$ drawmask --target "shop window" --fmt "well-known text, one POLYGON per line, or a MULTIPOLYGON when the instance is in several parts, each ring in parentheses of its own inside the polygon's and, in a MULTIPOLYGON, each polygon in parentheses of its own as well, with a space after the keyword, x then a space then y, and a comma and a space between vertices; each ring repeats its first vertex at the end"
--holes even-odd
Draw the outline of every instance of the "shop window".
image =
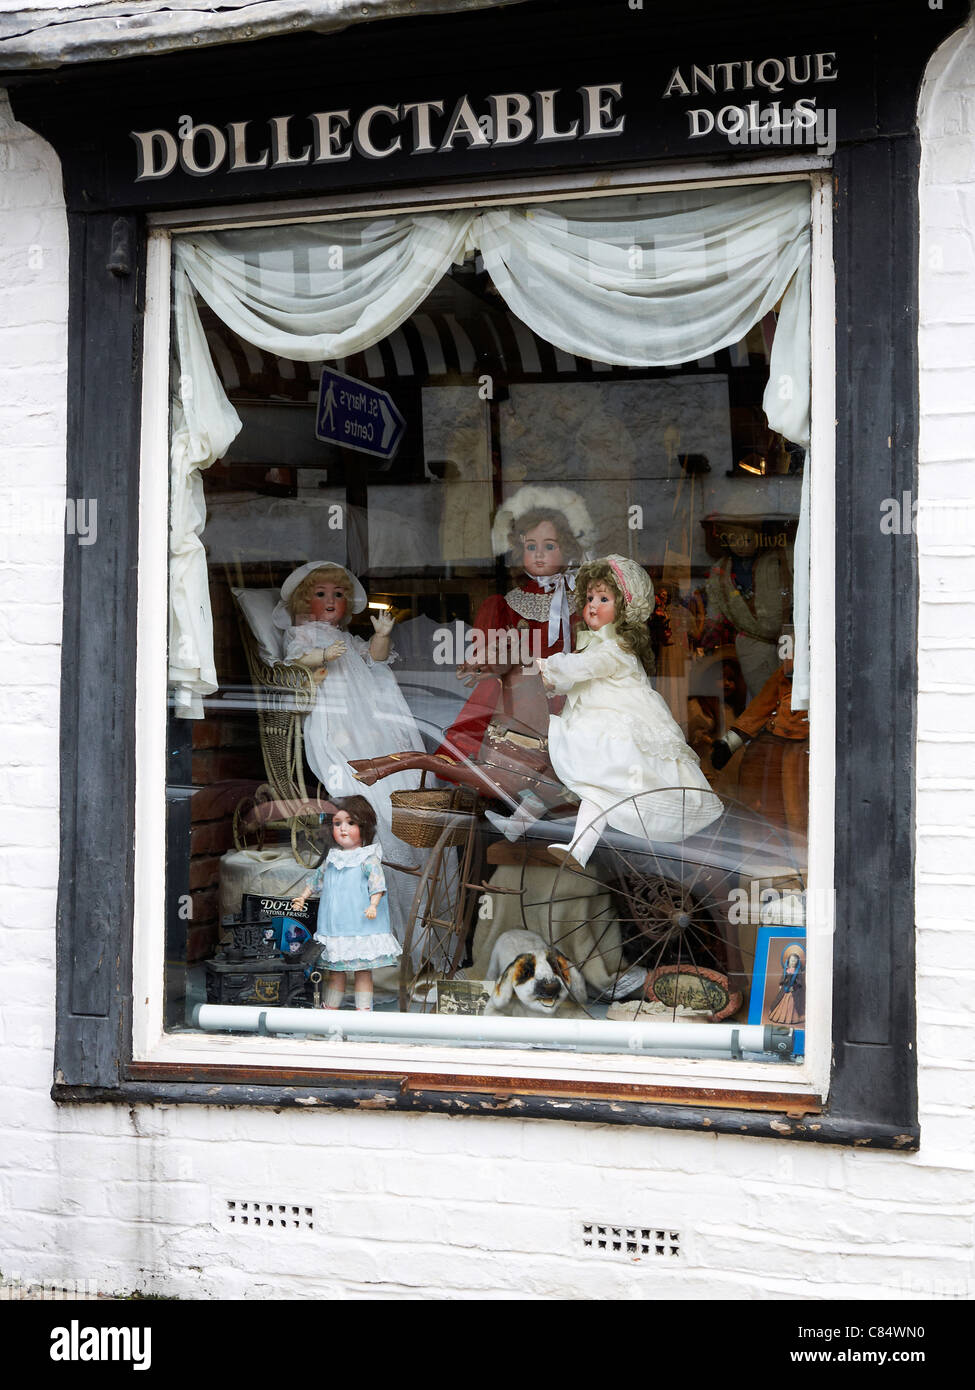
POLYGON ((350 1070, 404 1066, 500 1074, 539 1065, 549 1073, 642 1079, 678 1058, 725 1078, 825 1088, 804 1059, 828 1048, 827 848, 809 840, 810 735, 818 713, 809 657, 810 310, 811 212, 821 185, 795 180, 534 204, 158 235, 170 250, 174 301, 165 947, 141 947, 149 988, 165 975, 160 1037, 141 1036, 146 1056, 204 1058, 215 1039, 237 1034, 245 1059, 350 1070))

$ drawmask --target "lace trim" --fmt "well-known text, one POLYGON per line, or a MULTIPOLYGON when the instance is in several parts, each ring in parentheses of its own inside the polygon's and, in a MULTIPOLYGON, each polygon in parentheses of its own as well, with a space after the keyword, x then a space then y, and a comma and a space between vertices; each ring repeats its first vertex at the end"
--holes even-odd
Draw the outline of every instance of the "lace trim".
POLYGON ((378 865, 380 858, 379 846, 373 844, 369 844, 347 849, 335 846, 330 849, 326 860, 326 865, 330 864, 334 867, 341 869, 356 867, 370 859, 375 859, 378 865))
MULTIPOLYGON (((521 617, 529 621, 543 622, 548 621, 553 593, 535 593, 516 588, 505 594, 505 601, 511 609, 521 617)), ((570 590, 567 595, 570 615, 576 612, 575 596, 570 590)))
POLYGON ((373 666, 391 666, 400 660, 400 656, 395 647, 391 646, 387 657, 380 661, 373 657, 369 651, 367 642, 366 648, 361 654, 363 660, 366 665, 373 666))
POLYGON ((639 720, 631 716, 621 716, 614 720, 614 730, 621 729, 634 742, 641 752, 656 759, 677 761, 699 765, 700 761, 698 756, 682 738, 667 734, 654 734, 639 720))
POLYGON ((363 969, 369 964, 387 963, 384 958, 398 959, 402 952, 402 948, 394 936, 388 932, 351 936, 333 936, 316 934, 314 940, 321 945, 321 960, 325 962, 342 963, 356 961, 364 962, 363 969))

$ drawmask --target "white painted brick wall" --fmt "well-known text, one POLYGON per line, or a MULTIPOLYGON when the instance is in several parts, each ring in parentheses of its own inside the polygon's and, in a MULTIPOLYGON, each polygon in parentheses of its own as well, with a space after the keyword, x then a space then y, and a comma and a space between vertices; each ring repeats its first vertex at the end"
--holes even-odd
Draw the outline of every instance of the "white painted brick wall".
POLYGON ((975 708, 975 527, 950 525, 951 510, 969 521, 975 496, 975 121, 975 34, 970 27, 963 42, 948 42, 932 61, 921 103, 922 174, 920 374, 921 406, 919 493, 922 510, 930 499, 951 505, 935 514, 950 524, 922 527, 918 539, 921 583, 918 728, 917 877, 919 1037, 919 1085, 924 1161, 929 1151, 950 1154, 963 1189, 939 1174, 939 1196, 954 1194, 961 1213, 972 1196, 971 1165, 975 1147, 975 1055, 972 1012, 975 986, 975 747, 970 715, 962 707, 975 708))
MULTIPOLYGON (((530 1298, 972 1297, 975 1124, 975 698, 975 538, 921 537, 920 736, 918 746, 918 994, 922 1151, 917 1155, 881 1154, 767 1140, 491 1118, 160 1107, 54 1107, 49 1098, 53 1042, 53 934, 57 866, 59 534, 26 535, 0 530, 0 1045, 4 1078, 0 1094, 0 1269, 26 1277, 95 1280, 103 1290, 140 1288, 192 1297, 522 1296, 530 1298), (682 1233, 681 1260, 632 1266, 579 1256, 576 1239, 582 1218, 665 1225, 682 1233), (315 1229, 292 1234, 226 1224, 227 1199, 313 1206, 315 1229)), ((933 61, 923 107, 920 502, 975 498, 975 126, 975 31, 933 61)), ((35 506, 64 492, 66 234, 57 161, 43 142, 15 124, 4 104, 0 122, 0 497, 15 487, 35 506)))

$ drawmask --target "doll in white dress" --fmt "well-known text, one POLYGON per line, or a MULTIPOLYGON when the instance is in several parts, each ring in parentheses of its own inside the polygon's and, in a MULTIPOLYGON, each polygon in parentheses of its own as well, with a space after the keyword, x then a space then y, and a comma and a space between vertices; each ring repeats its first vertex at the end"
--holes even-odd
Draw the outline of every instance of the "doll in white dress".
POLYGON ((723 810, 662 697, 653 689, 648 674, 651 652, 647 622, 655 599, 650 579, 636 562, 615 554, 583 566, 577 579, 576 602, 587 628, 578 635, 575 652, 540 659, 537 666, 547 687, 567 697, 562 713, 550 719, 548 736, 551 764, 566 786, 581 799, 571 845, 549 845, 550 853, 577 869, 585 866, 606 826, 647 841, 678 842, 714 821, 723 810))
MULTIPOLYGON (((345 630, 352 615, 366 609, 367 597, 358 579, 342 566, 323 560, 299 566, 285 581, 272 621, 284 631, 284 660, 307 667, 319 687, 315 705, 304 724, 305 752, 312 771, 332 798, 364 793, 348 764, 350 759, 374 758, 391 746, 423 752, 423 741, 388 663, 395 658, 390 639, 394 619, 385 614, 371 618, 374 634, 368 643, 345 630)), ((415 789, 420 782, 417 772, 403 772, 383 779, 365 793, 377 816, 377 838, 385 859, 410 867, 419 867, 423 856, 392 834, 390 796, 393 791, 415 789)), ((416 885, 412 878, 392 870, 387 875, 388 903, 393 930, 402 938, 416 885)))

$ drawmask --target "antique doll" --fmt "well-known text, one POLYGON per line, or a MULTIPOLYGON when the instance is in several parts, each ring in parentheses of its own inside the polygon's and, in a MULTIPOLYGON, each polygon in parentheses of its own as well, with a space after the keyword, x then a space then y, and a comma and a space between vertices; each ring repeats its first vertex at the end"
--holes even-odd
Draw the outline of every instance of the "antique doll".
POLYGON ((441 752, 456 756, 457 752, 477 762, 488 727, 499 723, 543 744, 546 736, 549 709, 533 663, 535 657, 571 649, 572 634, 577 623, 572 572, 592 538, 592 524, 583 500, 571 490, 553 486, 524 486, 499 509, 492 532, 494 553, 509 555, 514 586, 503 596, 493 595, 479 607, 471 633, 483 649, 458 667, 458 678, 475 689, 446 735, 441 752), (504 640, 507 634, 527 633, 527 650, 531 654, 527 665, 510 658, 514 653, 504 640))
POLYGON ((550 656, 537 664, 547 686, 567 697, 561 715, 550 718, 549 749, 554 770, 581 801, 570 846, 549 845, 550 853, 577 869, 585 866, 606 825, 644 840, 671 842, 683 839, 710 824, 722 812, 722 803, 711 791, 695 755, 685 742, 663 699, 649 681, 650 640, 646 624, 654 605, 653 587, 645 571, 635 562, 615 554, 581 567, 575 596, 587 630, 579 635, 576 652, 550 656))
POLYGON ((711 755, 712 766, 722 769, 739 748, 748 744, 741 759, 738 780, 738 798, 755 811, 788 831, 797 850, 804 844, 807 828, 809 772, 809 720, 807 711, 793 711, 791 706, 793 662, 787 658, 766 682, 759 693, 735 719, 724 738, 715 742, 711 755))
POLYGON ((359 1010, 371 1010, 373 997, 372 970, 394 964, 401 955, 401 947, 392 933, 379 847, 375 842, 377 822, 374 810, 363 796, 353 796, 336 801, 331 827, 334 844, 320 866, 313 871, 303 892, 293 900, 292 909, 300 912, 313 892, 320 894, 315 939, 322 946, 317 965, 327 976, 323 993, 323 1008, 339 1009, 345 994, 347 974, 354 973, 355 1008, 359 1010))
MULTIPOLYGON (((310 767, 331 798, 363 791, 348 764, 350 759, 374 757, 390 746, 422 751, 422 739, 388 664, 395 658, 389 643, 393 622, 387 615, 371 618, 374 634, 368 643, 346 630, 352 615, 366 608, 366 595, 359 581, 341 565, 321 560, 300 566, 285 580, 273 621, 284 630, 284 660, 305 666, 319 683, 316 701, 304 724, 305 751, 310 767)), ((399 772, 369 790, 367 797, 378 818, 377 836, 387 858, 412 868, 421 862, 417 852, 392 835, 390 792, 413 789, 419 784, 416 772, 399 772)), ((404 931, 415 887, 408 875, 389 873, 388 904, 395 930, 404 931)))
POLYGON ((715 534, 726 554, 712 569, 707 581, 707 597, 712 614, 726 618, 734 628, 736 652, 746 682, 749 698, 755 696, 777 667, 779 660, 777 644, 784 625, 790 621, 792 598, 792 559, 782 530, 773 536, 767 535, 760 520, 746 517, 720 518, 715 534), (769 545, 771 539, 782 544, 769 545))
POLYGON ((778 992, 772 1003, 768 1016, 770 1022, 788 1026, 801 1025, 805 1017, 804 951, 801 946, 793 942, 786 946, 782 954, 782 973, 778 992))

